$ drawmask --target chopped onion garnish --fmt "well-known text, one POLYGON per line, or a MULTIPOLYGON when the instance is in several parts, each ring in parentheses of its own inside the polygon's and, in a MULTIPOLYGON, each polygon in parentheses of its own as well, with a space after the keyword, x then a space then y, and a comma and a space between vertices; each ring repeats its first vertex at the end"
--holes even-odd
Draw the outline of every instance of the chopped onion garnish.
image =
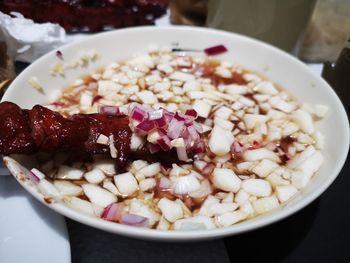
POLYGON ((172 147, 170 139, 169 140, 168 136, 164 135, 158 140, 157 139, 157 144, 165 151, 169 151, 172 147))
POLYGON ((155 127, 155 122, 151 120, 145 120, 143 121, 136 126, 136 128, 144 132, 148 133, 157 127, 155 127))
POLYGON ((121 203, 112 203, 106 207, 101 215, 101 218, 106 220, 111 221, 118 222, 120 219, 122 215, 123 208, 123 204, 121 203))
POLYGON ((116 116, 120 114, 119 107, 115 106, 101 105, 99 109, 99 113, 111 116, 116 116))
POLYGON ((166 126, 167 124, 167 120, 165 116, 163 114, 162 117, 158 118, 159 119, 154 120, 157 126, 157 127, 161 128, 166 126))
POLYGON ((134 226, 146 226, 148 224, 149 220, 148 218, 141 216, 133 214, 132 214, 127 213, 122 216, 121 220, 123 224, 134 226))
POLYGON ((112 158, 117 158, 117 149, 115 148, 114 141, 114 137, 115 136, 111 135, 109 137, 109 143, 110 153, 112 158))
POLYGON ((130 117, 134 120, 141 122, 147 117, 147 112, 142 109, 138 107, 134 107, 131 112, 130 117))
POLYGON ((201 173, 202 175, 207 176, 211 175, 214 170, 216 166, 212 163, 208 163, 202 170, 201 173))
POLYGON ((186 109, 185 115, 189 116, 195 119, 196 118, 198 117, 198 114, 196 110, 194 109, 188 109, 187 111, 186 109))
POLYGON ((187 152, 185 147, 178 147, 176 148, 177 154, 177 155, 180 161, 188 161, 189 158, 188 157, 187 152))
POLYGON ((204 48, 204 52, 208 55, 216 55, 227 52, 229 50, 223 45, 218 45, 210 47, 209 47, 205 49, 204 48))
POLYGON ((163 117, 163 110, 161 109, 157 110, 148 112, 148 119, 151 120, 155 120, 159 119, 163 117))
POLYGON ((195 154, 198 154, 205 153, 205 143, 202 141, 199 142, 194 145, 194 149, 193 150, 195 154))
POLYGON ((169 124, 168 129, 167 135, 172 139, 174 139, 178 138, 181 134, 185 126, 184 123, 184 121, 180 121, 174 117, 169 124))
POLYGON ((159 187, 162 189, 170 189, 172 185, 172 181, 166 177, 164 176, 163 175, 160 179, 159 183, 159 187))
POLYGON ((32 168, 28 173, 28 175, 27 173, 29 179, 35 183, 39 183, 41 179, 45 178, 45 175, 41 172, 35 168, 32 168))
POLYGON ((160 151, 161 147, 159 145, 151 143, 147 143, 146 146, 150 153, 153 154, 159 151, 160 151))

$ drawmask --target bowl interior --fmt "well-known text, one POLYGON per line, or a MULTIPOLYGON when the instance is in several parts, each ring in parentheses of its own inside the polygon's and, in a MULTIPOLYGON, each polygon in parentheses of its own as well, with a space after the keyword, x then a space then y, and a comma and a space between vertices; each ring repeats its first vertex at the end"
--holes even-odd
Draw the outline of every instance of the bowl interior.
MULTIPOLYGON (((190 240, 219 237, 239 233, 269 224, 290 215, 308 204, 322 193, 332 182, 338 174, 345 161, 349 146, 349 126, 347 117, 341 102, 333 91, 324 80, 312 73, 305 65, 289 55, 279 50, 261 42, 235 34, 212 30, 187 27, 141 27, 130 29, 118 30, 93 36, 86 40, 68 45, 60 49, 63 55, 63 60, 59 59, 53 51, 39 59, 31 65, 15 79, 2 99, 12 101, 27 109, 33 105, 47 102, 54 90, 61 89, 70 84, 76 79, 88 74, 114 61, 122 60, 147 51, 150 45, 165 46, 173 46, 200 50, 213 45, 224 44, 230 51, 216 57, 240 65, 244 68, 260 73, 281 86, 301 102, 328 105, 330 109, 326 117, 317 123, 317 128, 325 135, 326 145, 322 152, 325 157, 325 161, 319 172, 302 192, 284 207, 267 214, 233 226, 226 228, 207 231, 187 232, 162 231, 136 228, 116 224, 87 216, 74 211, 62 204, 57 203, 48 205, 60 213, 83 223, 112 232, 141 238, 175 240, 190 240), (96 50, 99 55, 99 59, 82 67, 67 70, 63 76, 53 77, 50 73, 50 68, 57 63, 70 63, 75 59, 80 58, 91 50, 96 50), (32 88, 27 81, 33 76, 37 77, 39 81, 44 88, 45 94, 40 93, 32 88)), ((33 165, 29 158, 6 158, 10 170, 19 178, 18 174, 33 165), (18 160, 24 166, 21 166, 14 160, 18 160)), ((21 184, 42 202, 42 198, 35 188, 19 180, 21 184)))

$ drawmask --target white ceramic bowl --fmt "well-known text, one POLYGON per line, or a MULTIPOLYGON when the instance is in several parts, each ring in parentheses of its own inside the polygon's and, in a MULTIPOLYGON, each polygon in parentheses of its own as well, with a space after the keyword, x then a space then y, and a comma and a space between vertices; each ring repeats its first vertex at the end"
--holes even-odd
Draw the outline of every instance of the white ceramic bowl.
MULTIPOLYGON (((283 87, 300 101, 312 104, 324 104, 330 106, 330 111, 322 121, 318 122, 317 127, 326 137, 326 145, 322 152, 325 157, 325 161, 319 172, 305 188, 293 200, 277 210, 244 222, 225 228, 187 232, 150 230, 113 223, 79 213, 60 203, 55 203, 48 206, 63 215, 88 225, 111 232, 133 237, 155 240, 195 240, 215 238, 246 232, 272 223, 282 219, 292 214, 306 206, 324 192, 334 180, 340 171, 346 159, 349 146, 349 125, 345 111, 339 99, 329 85, 322 79, 311 72, 308 67, 293 57, 271 46, 249 38, 234 34, 220 31, 188 27, 139 27, 98 34, 80 42, 70 44, 60 49, 66 62, 75 58, 82 52, 93 49, 97 50, 101 57, 95 63, 91 63, 86 67, 66 72, 65 77, 52 77, 49 73, 50 66, 59 61, 54 52, 49 53, 36 61, 20 74, 10 86, 3 99, 15 102, 23 107, 29 108, 35 104, 47 102, 48 98, 31 88, 27 80, 36 75, 48 94, 57 89, 61 89, 83 75, 91 73, 96 69, 111 62, 128 58, 136 53, 146 52, 150 45, 167 46, 176 44, 183 48, 201 49, 223 43, 230 51, 217 57, 220 59, 225 59, 262 74, 283 87)), ((33 165, 27 156, 18 161, 24 166, 8 158, 6 158, 8 167, 22 185, 41 202, 45 203, 37 190, 18 179, 26 172, 25 167, 29 168, 33 165)))

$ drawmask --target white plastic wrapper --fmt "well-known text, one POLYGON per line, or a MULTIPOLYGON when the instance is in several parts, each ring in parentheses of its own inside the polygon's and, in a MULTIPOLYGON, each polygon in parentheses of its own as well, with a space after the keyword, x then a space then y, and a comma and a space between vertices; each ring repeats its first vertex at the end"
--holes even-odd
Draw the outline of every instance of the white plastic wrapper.
POLYGON ((26 62, 31 62, 49 51, 54 49, 68 42, 65 30, 57 24, 47 23, 34 23, 32 20, 24 18, 20 13, 11 13, 14 17, 8 15, 0 12, 0 41, 6 42, 8 49, 8 55, 14 60, 26 62))

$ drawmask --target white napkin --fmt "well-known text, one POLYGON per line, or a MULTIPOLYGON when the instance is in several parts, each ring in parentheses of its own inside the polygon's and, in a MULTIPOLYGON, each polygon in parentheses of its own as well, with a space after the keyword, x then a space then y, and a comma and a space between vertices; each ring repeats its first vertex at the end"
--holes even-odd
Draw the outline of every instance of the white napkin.
POLYGON ((60 46, 68 42, 65 30, 57 24, 47 23, 40 23, 42 24, 35 23, 31 20, 25 18, 19 13, 12 12, 13 17, 0 12, 0 41, 5 41, 8 48, 8 54, 12 59, 25 62, 31 62, 47 52, 60 46))

